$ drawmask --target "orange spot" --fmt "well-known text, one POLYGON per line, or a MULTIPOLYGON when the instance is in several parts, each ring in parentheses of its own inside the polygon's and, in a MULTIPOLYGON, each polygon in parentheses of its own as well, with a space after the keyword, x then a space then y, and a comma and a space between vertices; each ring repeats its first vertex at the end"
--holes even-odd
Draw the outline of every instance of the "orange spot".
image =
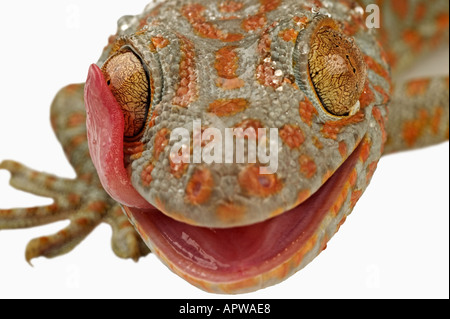
POLYGON ((353 169, 349 176, 348 180, 349 186, 353 188, 356 185, 358 173, 357 173, 356 169, 353 169))
POLYGON ((300 27, 306 25, 308 21, 308 18, 305 16, 300 17, 296 16, 293 19, 296 24, 300 27))
POLYGON ((366 162, 370 154, 371 146, 371 142, 367 140, 364 140, 362 143, 360 153, 360 159, 362 162, 366 162))
POLYGON ((231 283, 221 284, 221 290, 225 292, 232 293, 237 291, 241 291, 251 287, 255 287, 259 284, 259 280, 258 277, 253 277, 246 279, 240 280, 236 282, 231 283))
POLYGON ((396 1, 391 1, 392 8, 395 13, 402 19, 404 19, 407 17, 409 6, 408 0, 394 0, 396 1))
POLYGON ((158 197, 156 197, 155 200, 155 207, 161 211, 163 212, 167 212, 164 204, 162 200, 158 197))
POLYGON ((160 155, 168 144, 169 140, 168 135, 169 137, 170 131, 166 128, 162 129, 156 133, 154 141, 154 158, 156 161, 158 160, 160 155))
POLYGON ((322 184, 323 184, 333 175, 333 171, 327 170, 329 171, 326 171, 323 175, 322 180, 322 184))
POLYGON ((237 113, 244 111, 249 105, 246 99, 237 98, 235 99, 222 99, 216 100, 209 105, 208 112, 212 113, 220 117, 227 116, 231 116, 237 113))
POLYGON ((77 194, 73 193, 69 193, 67 196, 67 198, 70 204, 74 206, 78 205, 79 204, 81 200, 81 196, 77 194))
POLYGON ((156 122, 156 118, 158 115, 157 111, 155 110, 152 115, 149 121, 148 122, 147 126, 150 128, 154 126, 156 122))
POLYGON ((385 104, 387 104, 389 102, 390 98, 389 94, 385 92, 383 88, 380 86, 375 86, 374 89, 379 93, 382 95, 383 99, 382 103, 385 104))
POLYGON ((449 24, 449 14, 447 13, 442 13, 438 15, 437 20, 437 24, 439 29, 442 30, 446 30, 446 28, 448 32, 449 24))
POLYGON ((406 93, 410 96, 414 97, 415 96, 423 96, 426 92, 428 88, 430 83, 430 79, 419 79, 417 80, 413 80, 407 83, 406 88, 406 93))
POLYGON ((363 191, 361 190, 357 190, 352 192, 351 197, 350 203, 352 208, 356 205, 357 201, 359 200, 363 193, 363 191))
POLYGON ((217 86, 225 90, 231 90, 240 88, 244 86, 245 84, 244 80, 243 80, 239 78, 225 79, 227 78, 217 78, 216 83, 217 86))
POLYGON ((299 113, 301 118, 303 122, 310 126, 312 125, 312 122, 313 116, 318 114, 317 110, 307 97, 305 97, 305 100, 300 102, 299 105, 299 113))
POLYGON ((167 39, 161 36, 154 36, 156 37, 152 37, 151 40, 155 48, 162 49, 166 47, 166 46, 170 44, 170 41, 167 39))
POLYGON ((380 64, 373 59, 373 58, 369 56, 366 56, 364 57, 367 67, 379 75, 384 78, 389 82, 390 82, 390 76, 389 71, 380 64))
POLYGON ((337 216, 339 213, 341 209, 347 198, 347 197, 349 190, 349 186, 350 185, 346 184, 341 191, 341 192, 334 203, 333 208, 332 206, 331 211, 332 215, 337 216))
POLYGON ((246 130, 250 128, 254 130, 249 130, 250 135, 237 136, 239 139, 239 137, 253 139, 259 140, 257 139, 261 136, 258 135, 258 129, 263 127, 262 123, 258 120, 252 119, 247 119, 242 122, 235 125, 234 127, 237 128, 242 128, 244 132, 243 132, 244 134, 246 130))
POLYGON ((184 37, 180 37, 181 43, 180 48, 181 52, 181 56, 179 68, 179 81, 177 91, 172 103, 181 107, 188 107, 197 97, 197 77, 195 69, 194 48, 192 43, 184 37))
POLYGON ((264 13, 260 13, 253 16, 251 16, 243 20, 242 24, 242 28, 247 32, 252 31, 256 31, 254 30, 260 29, 265 25, 267 21, 266 16, 264 13))
POLYGON ((151 175, 154 168, 154 165, 150 163, 148 163, 143 169, 141 173, 141 181, 143 186, 146 187, 150 186, 150 185, 152 181, 152 177, 151 175))
POLYGON ((360 27, 361 26, 353 21, 343 21, 342 24, 343 24, 343 28, 342 29, 346 35, 351 36, 353 36, 359 31, 360 27))
POLYGON ((428 114, 426 110, 422 110, 418 113, 418 117, 415 119, 404 123, 402 133, 406 144, 411 147, 415 144, 417 140, 422 134, 428 122, 429 118, 428 114))
POLYGON ((345 159, 346 158, 348 153, 347 146, 346 142, 342 141, 340 141, 339 144, 338 148, 340 153, 341 157, 345 159))
POLYGON ((97 202, 93 202, 88 206, 88 210, 99 214, 104 212, 106 210, 107 206, 107 205, 105 202, 101 201, 95 201, 97 202))
POLYGON ((300 190, 297 196, 297 200, 295 206, 297 206, 302 203, 306 201, 310 196, 310 194, 311 194, 309 190, 300 190))
POLYGON ((317 168, 316 164, 313 159, 306 155, 302 155, 299 157, 300 171, 306 178, 310 178, 314 176, 316 172, 317 168))
POLYGON ((324 137, 327 138, 333 139, 337 139, 337 136, 344 127, 362 122, 365 118, 364 113, 361 111, 359 112, 353 116, 336 121, 329 121, 324 124, 321 131, 324 137))
POLYGON ((46 236, 42 236, 44 237, 40 237, 39 240, 39 245, 44 246, 46 246, 49 242, 50 241, 48 237, 46 236))
POLYGON ((219 49, 216 53, 216 60, 214 65, 217 72, 218 76, 229 79, 238 77, 236 73, 239 65, 238 64, 239 58, 235 46, 226 46, 219 49))
POLYGON ((421 21, 424 17, 426 13, 426 5, 423 3, 419 3, 416 8, 415 13, 415 22, 417 23, 421 21))
POLYGON ((260 174, 260 169, 257 165, 252 165, 241 171, 238 176, 238 181, 242 189, 244 189, 248 194, 260 197, 267 197, 275 194, 279 192, 282 188, 282 182, 278 178, 276 174, 266 174, 264 175, 260 174))
POLYGON ((286 145, 290 147, 292 149, 297 148, 301 146, 305 140, 305 139, 304 135, 302 131, 298 126, 289 124, 286 124, 281 128, 280 133, 280 137, 286 145))
POLYGON ((277 209, 276 209, 270 213, 269 218, 272 218, 281 214, 286 211, 285 210, 284 208, 279 208, 277 209))
POLYGON ((296 267, 302 262, 302 261, 304 257, 315 245, 317 241, 317 236, 315 233, 304 245, 295 255, 291 260, 295 268, 296 267))
POLYGON ((69 84, 71 85, 67 85, 64 89, 64 92, 69 95, 74 94, 79 91, 82 86, 79 84, 69 84))
POLYGON ((224 42, 231 42, 238 41, 243 39, 243 35, 241 34, 226 33, 219 29, 212 23, 206 20, 203 14, 206 9, 205 7, 197 3, 193 3, 184 6, 181 10, 183 16, 187 19, 194 29, 199 36, 211 39, 216 39, 220 40, 224 42))
POLYGON ((390 68, 395 68, 398 62, 398 58, 396 53, 394 51, 390 50, 389 50, 384 54, 386 54, 386 58, 385 59, 388 65, 389 64, 392 67, 390 68))
POLYGON ((365 87, 361 96, 359 100, 361 109, 363 109, 368 106, 375 101, 375 96, 373 92, 370 88, 369 82, 370 81, 366 80, 365 87))
POLYGON ((220 220, 221 220, 228 224, 239 222, 244 216, 246 211, 246 207, 244 206, 239 205, 231 203, 226 203, 218 206, 216 210, 216 213, 220 220))
POLYGON ((142 142, 138 141, 139 142, 124 142, 124 155, 129 155, 140 154, 145 150, 144 145, 142 142))
POLYGON ((420 51, 423 45, 423 37, 415 30, 407 30, 403 33, 402 37, 405 42, 415 51, 420 51))
POLYGON ((46 188, 52 188, 54 183, 55 183, 57 179, 53 176, 50 176, 46 178, 44 184, 46 188))
POLYGON ((295 42, 297 38, 299 32, 293 29, 287 29, 279 32, 279 36, 285 41, 288 42, 292 41, 295 42))
POLYGON ((229 13, 233 13, 239 11, 243 8, 243 3, 241 2, 229 0, 225 1, 224 1, 219 4, 219 10, 222 12, 229 13))
POLYGON ((88 225, 89 225, 89 219, 85 218, 81 217, 83 218, 79 218, 76 220, 75 221, 76 224, 82 227, 84 227, 88 225))
POLYGON ((431 119, 431 130, 434 135, 437 135, 439 132, 440 125, 444 112, 442 107, 436 107, 434 111, 433 115, 431 119))
MULTIPOLYGON (((170 170, 171 174, 176 178, 181 178, 185 173, 186 172, 189 165, 188 163, 183 163, 183 161, 179 163, 174 163, 171 157, 169 155, 169 160, 170 170)), ((178 156, 179 155, 180 159, 182 155, 182 152, 180 148, 178 156)))
POLYGON ((259 9, 258 13, 245 19, 242 24, 242 28, 247 32, 252 31, 263 28, 267 22, 266 13, 275 10, 280 4, 282 0, 260 0, 261 5, 259 9))
POLYGON ((260 12, 267 12, 275 10, 281 3, 281 0, 260 0, 261 5, 260 12))
MULTIPOLYGON (((82 180, 88 183, 91 183, 94 175, 91 173, 85 173, 78 176, 79 181, 80 180, 82 180)), ((87 151, 86 158, 90 157, 89 156, 89 153, 87 151)))
POLYGON ((316 148, 320 150, 321 149, 323 149, 323 145, 319 138, 317 136, 313 136, 312 139, 313 144, 316 148))
POLYGON ((73 137, 69 142, 69 143, 65 148, 66 153, 72 153, 74 150, 76 148, 87 141, 87 136, 85 133, 73 137))
POLYGON ((132 227, 130 223, 129 224, 128 220, 125 220, 119 224, 119 229, 124 229, 130 227, 132 227))
POLYGON ((276 89, 283 85, 283 80, 282 78, 275 75, 276 70, 273 67, 271 62, 263 60, 258 66, 256 70, 256 75, 257 79, 261 85, 263 85, 267 87, 272 87, 276 89))
POLYGON ((269 55, 270 55, 271 43, 271 39, 269 35, 265 33, 265 34, 262 35, 258 43, 257 49, 262 58, 264 58, 269 55))
POLYGON ((186 200, 190 203, 195 205, 202 204, 208 201, 211 195, 214 185, 214 181, 211 173, 208 169, 204 168, 202 169, 198 169, 194 172, 187 185, 186 190, 186 200))
POLYGON ((77 127, 81 125, 86 125, 86 114, 84 113, 72 113, 69 117, 66 124, 68 128, 72 128, 77 127))

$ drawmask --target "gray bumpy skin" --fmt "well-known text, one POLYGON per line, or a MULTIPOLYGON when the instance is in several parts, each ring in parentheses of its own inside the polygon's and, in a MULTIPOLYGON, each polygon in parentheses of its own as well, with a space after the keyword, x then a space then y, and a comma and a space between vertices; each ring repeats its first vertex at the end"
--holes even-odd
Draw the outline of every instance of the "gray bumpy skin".
MULTIPOLYGON (((322 8, 316 7, 313 1, 266 1, 245 1, 242 9, 232 13, 224 13, 215 1, 167 1, 155 8, 150 7, 140 16, 122 18, 119 22, 119 33, 116 40, 122 46, 130 46, 141 58, 150 72, 153 84, 150 118, 156 113, 155 122, 147 126, 141 140, 145 149, 138 159, 130 161, 132 185, 146 200, 171 217, 192 224, 213 227, 228 227, 255 223, 284 212, 299 204, 305 192, 314 193, 345 160, 364 138, 370 140, 370 154, 360 170, 366 171, 368 165, 378 160, 382 153, 382 132, 372 113, 374 106, 378 106, 381 117, 385 117, 385 95, 372 88, 377 87, 384 92, 390 92, 390 81, 372 70, 368 71, 367 87, 374 95, 373 99, 352 117, 337 117, 326 112, 308 82, 307 63, 312 26, 329 16, 345 25, 349 16, 362 15, 360 7, 349 8, 347 4, 324 1, 322 8), (257 120, 263 128, 277 128, 280 133, 278 140, 278 169, 270 181, 264 180, 260 183, 280 185, 266 191, 253 190, 256 186, 241 179, 249 164, 216 164, 190 163, 181 177, 171 174, 170 151, 175 141, 168 142, 161 152, 154 149, 160 147, 159 132, 164 132, 167 141, 169 132, 181 127, 188 129, 192 135, 193 120, 201 120, 202 126, 219 128, 225 137, 224 128, 233 128, 248 120, 257 120), (236 78, 242 80, 242 86, 226 90, 219 84, 223 80, 216 70, 217 52, 226 46, 231 47, 237 58, 236 78), (192 203, 186 195, 189 182, 196 173, 208 170, 212 180, 207 184, 213 188, 206 201, 192 203), (263 26, 243 33, 242 27, 246 20, 262 13, 266 19, 263 26), (211 111, 214 101, 236 103, 239 111, 227 113, 211 111), (231 204, 245 211, 239 218, 221 218, 221 208, 231 204), (299 109, 310 101, 315 109, 310 122, 301 117, 299 109), (302 173, 300 157, 309 160, 316 170, 310 174, 302 173), (162 49, 149 47, 154 38, 163 38, 166 44, 162 49), (143 183, 143 177, 151 165, 151 183, 143 183), (286 30, 298 36, 287 41, 282 36, 286 30), (189 83, 185 91, 179 90, 187 74, 189 83), (227 42, 231 36, 236 36, 239 41, 227 42), (290 146, 283 136, 294 141, 290 146), (266 77, 272 77, 262 84, 266 77), (213 27, 208 21, 214 21, 213 27)), ((354 35, 355 44, 382 69, 389 69, 373 34, 362 29, 354 35)), ((97 65, 102 66, 110 53, 107 49, 97 65)), ((366 188, 362 181, 359 189, 366 188)))

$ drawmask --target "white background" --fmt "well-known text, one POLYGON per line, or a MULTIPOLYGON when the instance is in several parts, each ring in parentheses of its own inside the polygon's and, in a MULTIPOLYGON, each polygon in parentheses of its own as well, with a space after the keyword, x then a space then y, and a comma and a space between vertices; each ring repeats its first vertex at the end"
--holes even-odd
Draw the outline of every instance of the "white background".
MULTIPOLYGON (((449 149, 447 143, 439 146, 382 158, 371 184, 351 215, 325 251, 303 270, 279 285, 238 297, 247 298, 367 298, 433 297, 449 298, 449 149)), ((69 83, 84 82, 89 65, 97 60, 110 34, 115 33, 117 20, 121 15, 139 13, 147 1, 40 1, 0 2, 0 160, 14 159, 36 169, 67 177, 75 176, 52 132, 49 121, 49 106, 57 90, 69 83)), ((33 261, 34 267, 30 267, 24 260, 25 246, 31 238, 55 233, 68 223, 62 222, 29 230, 0 231, 0 298, 29 297, 138 298, 215 298, 224 296, 204 293, 173 274, 151 254, 137 263, 116 258, 110 247, 110 230, 108 225, 99 226, 84 242, 68 255, 50 260, 42 258, 33 261)), ((37 197, 17 191, 8 186, 9 174, 0 170, 0 208, 7 208, 50 204, 51 200, 37 197)), ((448 67, 439 62, 438 67, 448 73, 448 67)), ((445 55, 448 64, 448 50, 445 55)))

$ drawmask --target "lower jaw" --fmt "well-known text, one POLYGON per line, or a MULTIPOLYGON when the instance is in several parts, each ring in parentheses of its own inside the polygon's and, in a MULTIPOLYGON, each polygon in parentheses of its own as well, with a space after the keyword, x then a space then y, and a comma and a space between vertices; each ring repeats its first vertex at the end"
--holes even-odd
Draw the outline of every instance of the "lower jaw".
MULTIPOLYGON (((307 200, 295 208, 269 220, 248 226, 220 229, 192 226, 174 220, 155 209, 144 210, 125 206, 125 211, 148 246, 171 270, 194 285, 206 291, 220 293, 240 293, 252 291, 278 283, 302 268, 320 252, 334 232, 330 235, 327 230, 327 224, 341 216, 335 212, 335 204, 341 200, 343 192, 349 192, 349 188, 354 187, 355 168, 362 148, 358 146, 353 153, 321 188, 307 200)), ((335 222, 335 232, 339 223, 335 222)))

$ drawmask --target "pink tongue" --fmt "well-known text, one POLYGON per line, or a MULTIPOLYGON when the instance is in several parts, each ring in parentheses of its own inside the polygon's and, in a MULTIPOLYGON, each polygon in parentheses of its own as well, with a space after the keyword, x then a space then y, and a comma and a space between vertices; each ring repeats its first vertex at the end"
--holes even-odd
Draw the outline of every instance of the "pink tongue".
POLYGON ((92 160, 95 166, 101 182, 104 188, 111 197, 124 205, 144 209, 153 208, 134 188, 131 183, 123 162, 123 146, 124 120, 122 111, 106 83, 102 72, 97 65, 93 64, 90 68, 85 88, 85 102, 87 114, 87 132, 89 148, 92 160))

